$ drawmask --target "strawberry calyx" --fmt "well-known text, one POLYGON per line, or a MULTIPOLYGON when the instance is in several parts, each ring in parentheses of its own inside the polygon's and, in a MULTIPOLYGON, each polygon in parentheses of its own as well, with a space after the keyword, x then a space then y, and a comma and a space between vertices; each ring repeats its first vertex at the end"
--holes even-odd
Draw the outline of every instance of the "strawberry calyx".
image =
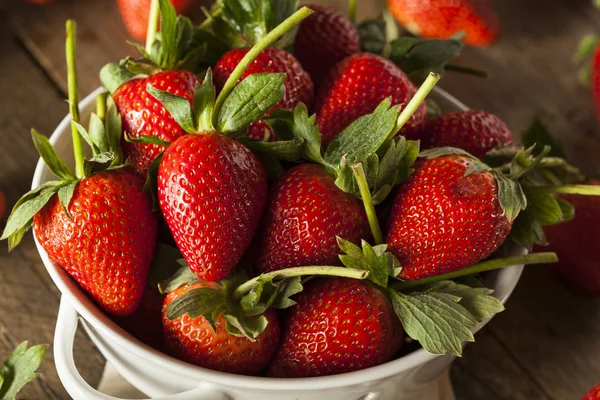
POLYGON ((122 155, 120 148, 121 121, 114 102, 104 93, 99 95, 97 101, 97 112, 91 114, 88 131, 80 124, 80 120, 75 61, 75 47, 76 25, 74 21, 68 20, 66 26, 66 52, 68 75, 68 84, 69 104, 74 155, 76 168, 74 173, 60 158, 47 138, 34 129, 31 130, 33 144, 46 165, 58 180, 45 183, 23 195, 15 205, 12 210, 0 240, 8 239, 9 251, 19 244, 27 230, 31 227, 34 215, 43 208, 54 195, 58 195, 59 201, 68 216, 70 203, 77 185, 82 179, 106 170, 123 168, 122 155), (91 147, 93 156, 85 160, 82 139, 91 147))

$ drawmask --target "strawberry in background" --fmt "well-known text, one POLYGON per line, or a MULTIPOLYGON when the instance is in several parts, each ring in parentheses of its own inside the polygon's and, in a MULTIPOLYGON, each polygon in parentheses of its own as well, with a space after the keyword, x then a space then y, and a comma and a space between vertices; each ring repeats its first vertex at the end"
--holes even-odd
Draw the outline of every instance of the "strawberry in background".
POLYGON ((582 67, 580 71, 580 79, 583 84, 590 87, 595 105, 596 113, 599 122, 600 124, 600 37, 593 35, 588 35, 583 38, 575 55, 575 61, 582 63, 582 67))
POLYGON ((592 388, 586 393, 582 399, 583 400, 596 400, 600 399, 600 383, 592 388))
MULTIPOLYGON (((152 0, 117 0, 117 5, 125 26, 129 33, 137 40, 143 42, 146 38, 151 1, 152 0)), ((171 0, 171 2, 175 7, 177 14, 182 14, 186 12, 195 1, 196 0, 171 0)), ((35 2, 46 1, 44 0, 29 0, 35 2)))
POLYGON ((480 46, 487 46, 494 42, 499 35, 500 23, 495 11, 492 6, 490 0, 458 0, 454 1, 442 0, 387 0, 388 7, 395 19, 413 34, 427 38, 437 38, 446 39, 460 32, 464 32, 465 36, 464 42, 469 45, 480 46))

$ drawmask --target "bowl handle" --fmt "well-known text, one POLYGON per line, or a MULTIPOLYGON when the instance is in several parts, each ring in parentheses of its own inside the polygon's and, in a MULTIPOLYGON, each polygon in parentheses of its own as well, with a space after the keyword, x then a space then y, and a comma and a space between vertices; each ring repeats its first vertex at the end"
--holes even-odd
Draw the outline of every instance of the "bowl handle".
MULTIPOLYGON (((61 299, 54 339, 54 354, 56 369, 61 381, 70 395, 75 399, 98 400, 123 400, 101 393, 90 386, 81 376, 76 367, 73 356, 73 348, 75 335, 78 327, 78 315, 76 311, 63 296, 61 299)), ((211 392, 206 388, 198 388, 185 392, 160 398, 157 400, 228 400, 230 397, 223 393, 211 392)))

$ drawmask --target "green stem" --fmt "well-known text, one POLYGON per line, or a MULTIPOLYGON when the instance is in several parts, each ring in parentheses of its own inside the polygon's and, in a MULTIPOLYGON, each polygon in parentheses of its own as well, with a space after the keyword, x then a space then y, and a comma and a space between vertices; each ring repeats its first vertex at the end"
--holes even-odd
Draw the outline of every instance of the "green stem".
POLYGON ((222 9, 218 9, 212 14, 207 14, 207 16, 205 20, 199 25, 199 28, 205 30, 208 28, 210 28, 215 18, 221 17, 222 13, 222 9))
POLYGON ((438 82, 441 77, 439 74, 431 72, 407 105, 403 109, 399 116, 395 126, 387 140, 389 143, 396 135, 408 121, 438 82))
POLYGON ((450 71, 457 72, 469 75, 471 75, 483 78, 487 78, 489 76, 488 75, 487 71, 482 70, 469 67, 462 66, 453 64, 448 64, 444 66, 444 70, 450 71))
POLYGON ((145 49, 147 53, 151 53, 153 42, 154 44, 156 33, 158 28, 159 16, 160 12, 159 11, 159 0, 151 0, 146 39, 145 49))
POLYGON ((564 185, 560 186, 548 186, 534 187, 530 189, 548 193, 576 194, 581 195, 600 196, 600 186, 596 185, 564 185))
POLYGON ((525 265, 542 264, 553 263, 558 261, 557 253, 549 252, 535 253, 519 256, 510 257, 485 261, 460 270, 440 275, 428 277, 411 281, 405 281, 393 283, 390 287, 398 291, 402 291, 426 284, 439 281, 455 279, 460 277, 472 275, 484 272, 522 264, 525 265))
POLYGON ((97 98, 96 99, 96 114, 103 122, 106 116, 107 102, 107 100, 108 93, 104 92, 100 94, 99 94, 97 98))
POLYGON ((282 279, 301 276, 309 276, 313 275, 342 277, 354 279, 365 279, 369 275, 369 271, 350 268, 331 266, 302 266, 275 271, 264 274, 254 278, 240 285, 234 292, 234 298, 238 299, 242 297, 256 285, 259 279, 267 277, 272 278, 278 278, 282 279))
POLYGON ((354 23, 356 23, 357 7, 356 0, 349 0, 349 19, 354 23))
POLYGON ((76 52, 76 23, 72 20, 66 21, 66 54, 69 106, 71 117, 71 127, 75 164, 75 170, 77 178, 83 178, 84 174, 84 150, 81 137, 75 124, 80 122, 80 118, 78 94, 75 56, 76 52))
POLYGON ((307 7, 302 7, 270 32, 256 44, 252 47, 239 63, 227 80, 223 88, 216 101, 213 113, 213 118, 216 119, 221 108, 226 99, 233 89, 247 68, 261 52, 294 26, 314 12, 307 7))
POLYGON ((384 240, 375 209, 362 165, 361 163, 351 166, 360 191, 361 196, 376 246, 377 245, 383 244, 384 240))

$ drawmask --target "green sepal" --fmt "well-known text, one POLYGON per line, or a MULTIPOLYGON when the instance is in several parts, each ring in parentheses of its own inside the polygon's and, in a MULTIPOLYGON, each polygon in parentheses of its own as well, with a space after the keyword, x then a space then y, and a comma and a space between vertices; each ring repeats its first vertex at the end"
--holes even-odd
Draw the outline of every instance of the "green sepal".
POLYGON ((421 151, 418 156, 422 158, 433 159, 431 158, 436 158, 448 155, 458 155, 465 156, 470 158, 475 159, 475 157, 469 153, 461 149, 453 147, 437 147, 439 148, 434 148, 426 150, 421 151))
POLYGON ((122 164, 123 156, 121 145, 121 140, 123 132, 122 127, 122 120, 112 96, 107 96, 107 109, 104 123, 105 125, 105 131, 108 137, 109 151, 113 152, 114 156, 113 166, 122 164))
POLYGON ((322 155, 321 148, 321 136, 315 122, 316 118, 316 115, 308 116, 308 112, 307 108, 303 103, 299 103, 295 108, 293 112, 293 118, 292 131, 295 137, 304 139, 304 143, 303 156, 310 160, 323 165, 325 162, 322 155))
POLYGON ((515 220, 521 211, 527 209, 527 199, 521 185, 516 181, 511 179, 500 173, 496 173, 494 170, 493 174, 496 179, 498 187, 498 201, 505 214, 506 218, 511 222, 515 220))
POLYGON ((178 32, 177 14, 174 5, 168 0, 159 0, 160 20, 160 35, 156 38, 160 40, 160 46, 153 46, 151 55, 153 59, 158 61, 157 64, 164 67, 173 67, 176 65, 178 56, 177 42, 178 36, 178 32))
POLYGON ((7 400, 14 400, 21 389, 28 383, 40 375, 36 372, 39 367, 47 351, 47 345, 38 345, 27 348, 28 342, 26 341, 18 345, 11 354, 0 369, 0 399, 7 400))
POLYGON ((75 179, 74 175, 68 167, 60 158, 46 137, 32 128, 31 133, 34 145, 46 165, 53 173, 57 177, 64 180, 75 179))
POLYGON ((90 176, 99 172, 105 171, 109 169, 112 165, 115 157, 114 153, 110 152, 106 152, 97 155, 89 159, 84 159, 84 172, 86 177, 90 176))
POLYGON ((364 20, 357 25, 360 41, 360 47, 363 52, 368 52, 381 55, 386 47, 387 43, 386 24, 383 18, 376 19, 364 20))
POLYGON ((193 104, 193 113, 195 117, 196 123, 195 125, 196 131, 200 132, 215 131, 212 121, 216 95, 216 90, 213 83, 212 70, 209 68, 206 73, 202 84, 197 83, 195 89, 193 104))
POLYGON ((151 163, 149 167, 144 186, 144 190, 150 193, 152 198, 153 206, 153 211, 159 211, 158 188, 158 170, 161 162, 165 152, 161 152, 151 163))
POLYGON ((215 123, 217 130, 222 133, 229 133, 239 131, 251 123, 259 120, 274 106, 282 99, 285 93, 285 88, 283 84, 287 76, 282 73, 260 73, 250 75, 236 85, 231 94, 227 97, 216 118, 215 123))
POLYGON ((196 274, 191 270, 185 261, 181 259, 181 255, 176 248, 169 246, 161 250, 164 254, 165 262, 161 263, 171 266, 168 269, 175 268, 174 274, 158 282, 158 288, 161 294, 169 293, 177 289, 184 284, 192 284, 200 281, 196 274))
POLYGON ((110 94, 114 94, 119 87, 135 78, 136 74, 129 71, 129 70, 119 63, 109 63, 104 66, 100 71, 100 80, 103 86, 110 94))
POLYGON ((390 276, 395 277, 401 272, 401 265, 395 256, 391 253, 387 251, 387 244, 372 246, 365 240, 361 240, 361 248, 351 242, 336 236, 338 245, 345 254, 339 255, 341 262, 348 268, 365 270, 369 271, 368 279, 380 286, 386 288, 390 276))
MULTIPOLYGON (((148 286, 156 288, 163 294, 169 291, 175 290, 178 286, 169 290, 165 290, 166 286, 162 286, 169 283, 180 270, 185 269, 191 272, 188 268, 182 268, 181 264, 183 257, 177 248, 163 243, 157 243, 148 275, 147 282, 146 280, 148 286)), ((198 279, 195 274, 192 275, 198 279)))
POLYGON ((66 185, 61 187, 58 191, 58 196, 60 203, 68 217, 72 218, 68 209, 76 187, 79 181, 74 181, 66 185))
POLYGON ((256 283, 240 300, 240 305, 247 315, 256 315, 263 314, 268 308, 273 307, 279 309, 289 308, 297 303, 290 298, 304 289, 303 288, 300 277, 280 279, 263 275, 259 277, 256 283))
POLYGON ((242 143, 247 147, 255 152, 268 154, 278 159, 293 162, 298 161, 302 155, 304 147, 304 140, 296 138, 291 140, 283 141, 270 142, 253 140, 252 138, 242 137, 237 139, 241 143, 242 143))
POLYGON ((188 133, 195 133, 196 129, 195 120, 192 107, 189 100, 183 97, 179 96, 157 89, 148 83, 146 88, 149 94, 153 96, 157 100, 167 109, 174 120, 188 133))
POLYGON ((99 118, 97 114, 92 113, 90 117, 89 127, 88 132, 92 143, 94 144, 93 148, 96 147, 94 156, 101 153, 111 152, 112 150, 110 146, 109 139, 104 122, 99 118))
POLYGON ((524 147, 529 148, 535 146, 538 152, 533 154, 539 154, 545 146, 549 146, 550 150, 547 155, 554 157, 560 157, 564 158, 565 154, 563 149, 551 136, 546 126, 536 117, 527 130, 521 133, 521 140, 524 147))
POLYGON ((156 136, 141 135, 135 138, 131 136, 125 132, 124 135, 124 140, 130 143, 147 144, 152 145, 163 146, 165 147, 170 146, 171 142, 166 141, 156 136))

